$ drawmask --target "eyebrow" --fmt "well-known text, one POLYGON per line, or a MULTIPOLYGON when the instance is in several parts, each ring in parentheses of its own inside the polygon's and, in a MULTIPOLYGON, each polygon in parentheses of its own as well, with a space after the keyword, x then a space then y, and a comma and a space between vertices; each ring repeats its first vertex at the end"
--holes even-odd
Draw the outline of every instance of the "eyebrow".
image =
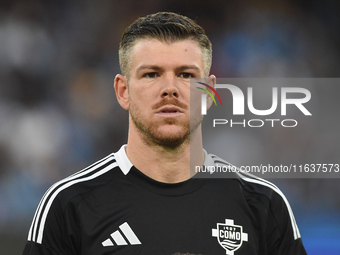
MULTIPOLYGON (((143 65, 139 67, 138 67, 136 71, 137 73, 147 69, 147 70, 162 71, 165 69, 161 67, 156 65, 143 65)), ((201 71, 200 68, 195 65, 183 65, 176 68, 176 71, 193 70, 200 72, 201 71)))
POLYGON ((195 65, 184 65, 182 66, 181 66, 175 69, 178 71, 189 70, 194 70, 199 72, 201 71, 200 68, 195 65))
POLYGON ((139 67, 138 67, 136 71, 137 73, 147 69, 150 70, 161 71, 164 69, 156 65, 143 65, 139 67))

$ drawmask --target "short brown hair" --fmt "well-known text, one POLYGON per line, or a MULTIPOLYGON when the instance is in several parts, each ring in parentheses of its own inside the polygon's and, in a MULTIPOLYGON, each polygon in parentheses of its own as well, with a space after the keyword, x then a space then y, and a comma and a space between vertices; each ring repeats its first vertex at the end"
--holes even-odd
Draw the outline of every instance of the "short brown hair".
POLYGON ((209 75, 212 59, 212 46, 210 41, 205 33, 204 29, 191 19, 185 16, 170 12, 160 12, 148 15, 144 17, 140 17, 129 26, 127 27, 122 36, 119 51, 119 57, 120 67, 123 75, 129 77, 129 69, 131 61, 131 50, 137 40, 146 38, 157 39, 163 42, 170 43, 182 40, 189 39, 197 42, 201 48, 205 75, 209 75))

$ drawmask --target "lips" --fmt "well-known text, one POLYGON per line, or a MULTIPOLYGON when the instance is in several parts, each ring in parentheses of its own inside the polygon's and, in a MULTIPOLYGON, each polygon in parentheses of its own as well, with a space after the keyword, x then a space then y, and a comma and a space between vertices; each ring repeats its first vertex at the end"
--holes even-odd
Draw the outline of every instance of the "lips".
POLYGON ((183 114, 183 113, 179 107, 171 105, 172 106, 167 105, 162 107, 156 112, 157 115, 168 116, 179 116, 177 115, 183 114))

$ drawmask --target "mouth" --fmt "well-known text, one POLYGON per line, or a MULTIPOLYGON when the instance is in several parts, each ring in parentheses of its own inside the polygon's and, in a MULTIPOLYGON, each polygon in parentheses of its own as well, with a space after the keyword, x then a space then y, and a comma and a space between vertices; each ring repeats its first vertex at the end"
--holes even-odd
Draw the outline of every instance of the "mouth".
POLYGON ((156 115, 167 117, 173 117, 178 116, 184 113, 177 107, 175 106, 163 106, 165 107, 161 107, 156 113, 156 115))

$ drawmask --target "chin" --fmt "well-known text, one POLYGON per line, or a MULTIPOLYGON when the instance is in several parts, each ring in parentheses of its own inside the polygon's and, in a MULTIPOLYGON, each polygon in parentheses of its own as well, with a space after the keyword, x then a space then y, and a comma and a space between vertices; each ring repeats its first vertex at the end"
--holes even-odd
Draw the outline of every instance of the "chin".
POLYGON ((168 138, 161 137, 163 138, 159 138, 154 141, 156 144, 163 147, 172 148, 174 149, 179 147, 185 143, 185 142, 189 140, 186 138, 180 137, 182 138, 175 137, 177 138, 170 137, 166 137, 168 138))
POLYGON ((177 147, 181 145, 185 142, 190 140, 190 131, 189 131, 183 128, 181 129, 176 128, 178 129, 166 130, 160 130, 155 134, 153 136, 154 143, 155 142, 159 145, 169 147, 177 147))

